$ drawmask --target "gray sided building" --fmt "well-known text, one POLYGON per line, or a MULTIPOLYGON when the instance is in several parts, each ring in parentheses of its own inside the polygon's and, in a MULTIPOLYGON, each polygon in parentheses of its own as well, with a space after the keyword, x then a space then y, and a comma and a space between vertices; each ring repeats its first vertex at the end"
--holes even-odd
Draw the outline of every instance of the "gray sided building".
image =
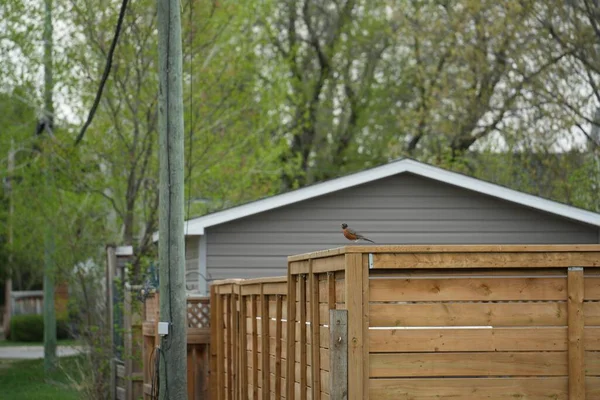
POLYGON ((236 207, 187 221, 186 252, 186 276, 188 290, 206 292, 210 281, 231 278, 249 278, 286 275, 287 256, 353 244, 342 236, 340 224, 345 223, 380 244, 586 244, 599 243, 600 214, 591 212, 516 191, 408 159, 403 159, 389 164, 236 207))

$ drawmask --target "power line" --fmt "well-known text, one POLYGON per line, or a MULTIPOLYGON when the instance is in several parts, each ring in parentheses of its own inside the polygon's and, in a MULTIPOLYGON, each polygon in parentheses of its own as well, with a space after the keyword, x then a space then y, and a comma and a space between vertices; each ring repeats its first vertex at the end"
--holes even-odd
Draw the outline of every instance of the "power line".
POLYGON ((81 142, 86 131, 93 119, 102 96, 103 90, 109 75, 112 66, 112 62, 114 53, 122 27, 122 25, 128 2, 128 0, 122 0, 122 2, 118 20, 115 32, 107 58, 102 78, 93 104, 86 121, 75 141, 75 147, 81 142))

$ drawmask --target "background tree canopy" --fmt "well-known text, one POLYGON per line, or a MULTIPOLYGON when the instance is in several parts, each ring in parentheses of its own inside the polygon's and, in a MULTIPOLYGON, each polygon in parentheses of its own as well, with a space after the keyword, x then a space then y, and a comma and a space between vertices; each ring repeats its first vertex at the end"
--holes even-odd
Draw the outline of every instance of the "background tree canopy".
MULTIPOLYGON (((593 0, 531 1, 316 0, 211 1, 182 0, 186 146, 186 213, 190 217, 367 168, 406 156, 598 212, 598 148, 600 141, 600 9, 593 0)), ((55 231, 61 271, 100 255, 105 243, 132 244, 139 258, 153 253, 151 235, 158 228, 157 83, 156 8, 152 0, 130 2, 111 72, 98 112, 81 145, 74 148, 73 141, 92 103, 106 59, 118 13, 118 3, 106 0, 54 0, 55 135, 35 134, 43 102, 42 53, 42 4, 21 0, 5 0, 0 7, 0 167, 3 195, 0 204, 0 265, 4 274, 12 269, 16 288, 26 289, 39 284, 43 254, 43 226, 50 223, 55 231), (43 179, 43 171, 51 171, 53 179, 49 186, 43 179), (9 172, 10 154, 14 154, 14 170, 9 172)))

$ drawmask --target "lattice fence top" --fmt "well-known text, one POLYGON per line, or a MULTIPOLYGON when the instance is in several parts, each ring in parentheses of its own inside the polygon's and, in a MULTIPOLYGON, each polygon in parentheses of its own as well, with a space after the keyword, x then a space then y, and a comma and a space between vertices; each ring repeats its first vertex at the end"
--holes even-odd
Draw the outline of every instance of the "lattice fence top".
POLYGON ((210 328, 210 298, 204 298, 202 299, 187 299, 187 322, 189 328, 210 328))

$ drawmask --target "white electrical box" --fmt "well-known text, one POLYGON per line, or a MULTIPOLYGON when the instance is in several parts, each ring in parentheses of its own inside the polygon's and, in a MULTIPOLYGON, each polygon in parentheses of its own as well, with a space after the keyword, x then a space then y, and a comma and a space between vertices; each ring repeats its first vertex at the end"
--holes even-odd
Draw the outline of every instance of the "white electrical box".
POLYGON ((169 331, 169 323, 167 322, 159 322, 158 325, 158 333, 160 336, 164 336, 168 335, 169 331))

